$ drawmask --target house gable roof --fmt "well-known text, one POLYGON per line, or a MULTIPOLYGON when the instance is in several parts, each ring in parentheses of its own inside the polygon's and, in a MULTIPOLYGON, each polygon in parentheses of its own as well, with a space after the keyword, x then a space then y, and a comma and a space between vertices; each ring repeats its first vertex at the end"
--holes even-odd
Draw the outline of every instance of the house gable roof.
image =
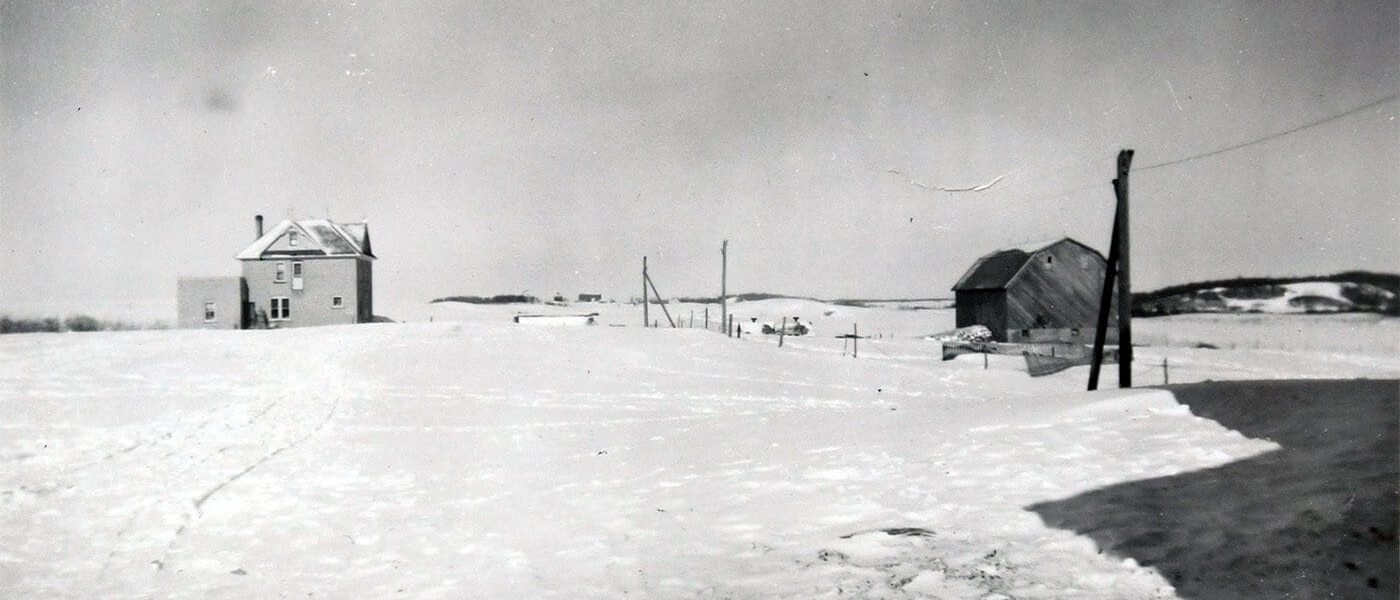
POLYGON ((1006 289, 1033 256, 1043 250, 1062 243, 1073 243, 1102 258, 1098 251, 1076 240, 1067 237, 1051 241, 1036 242, 994 252, 980 257, 955 285, 952 291, 990 291, 1006 289))
POLYGON ((270 257, 324 256, 329 257, 361 257, 372 259, 376 257, 370 252, 367 223, 340 224, 326 219, 303 219, 299 220, 284 220, 273 227, 235 257, 240 260, 258 260, 270 257), (293 232, 307 239, 307 245, 292 247, 287 240, 293 232))

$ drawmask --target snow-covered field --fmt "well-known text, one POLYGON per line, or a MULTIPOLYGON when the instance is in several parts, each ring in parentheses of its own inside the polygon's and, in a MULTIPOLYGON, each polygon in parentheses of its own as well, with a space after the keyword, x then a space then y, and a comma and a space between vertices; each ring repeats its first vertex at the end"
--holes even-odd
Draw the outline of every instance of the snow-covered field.
MULTIPOLYGON (((163 331, 2 336, 0 349, 0 597, 116 598, 651 597, 748 598, 1191 598, 1212 587, 1260 598, 1299 586, 1290 576, 1316 539, 1269 535, 1297 530, 1294 517, 1316 521, 1305 532, 1334 533, 1360 519, 1391 540, 1376 547, 1394 554, 1393 510, 1370 511, 1395 484, 1395 383, 1378 382, 1379 401, 1351 402, 1360 392, 1319 382, 1310 396, 1328 401, 1294 420, 1288 410, 1254 411, 1304 428, 1326 419, 1340 441, 1282 466, 1269 457, 1299 457, 1290 438, 1192 405, 1182 391, 1143 390, 1084 393, 1085 367, 1031 380, 1020 358, 967 356, 941 363, 937 345, 918 337, 952 327, 951 311, 837 307, 802 300, 736 304, 739 318, 804 317, 818 332, 807 338, 731 338, 698 328, 702 307, 671 306, 673 318, 696 311, 696 329, 641 329, 639 307, 620 305, 549 307, 431 305, 384 313, 411 322, 273 331, 163 331), (569 314, 600 311, 599 327, 528 328, 509 321, 516 312, 569 314), (1229 559, 1277 570, 1283 577, 1229 584, 1229 559), (855 324, 871 336, 853 359, 834 336, 855 324), (1225 573, 1181 566, 1199 556, 1213 556, 1225 573), (1230 473, 1224 490, 1199 482, 1211 473, 1230 473), (1208 515, 1185 528, 1179 514, 1208 515), (1269 489, 1289 489, 1288 499, 1270 500, 1269 489), (1156 514, 1177 517, 1152 530, 1156 514), (1327 406, 1352 407, 1338 417, 1327 406)), ((1195 348, 1174 339, 1170 346, 1140 348, 1136 377, 1140 385, 1160 382, 1160 358, 1170 359, 1172 383, 1226 379, 1400 377, 1400 357, 1392 351, 1195 348)), ((1395 572, 1367 546, 1354 558, 1327 556, 1327 568, 1352 578, 1337 588, 1395 596, 1395 572)))

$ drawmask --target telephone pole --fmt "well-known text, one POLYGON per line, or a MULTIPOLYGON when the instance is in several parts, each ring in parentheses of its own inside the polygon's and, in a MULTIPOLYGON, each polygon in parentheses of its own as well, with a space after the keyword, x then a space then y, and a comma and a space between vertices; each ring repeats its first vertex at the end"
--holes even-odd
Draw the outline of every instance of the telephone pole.
POLYGON ((1132 297, 1130 279, 1130 231, 1129 208, 1129 172, 1133 154, 1133 150, 1121 150, 1118 159, 1118 210, 1121 217, 1118 234, 1119 252, 1118 295, 1119 355, 1119 380, 1120 388, 1131 388, 1133 354, 1131 328, 1132 297))
POLYGON ((1101 365, 1104 359, 1104 345, 1116 285, 1119 343, 1119 384, 1121 388, 1131 387, 1132 340, 1131 335, 1131 316, 1132 302, 1129 275, 1129 253, 1128 176, 1134 151, 1126 148, 1119 153, 1117 163, 1117 178, 1113 182, 1116 199, 1113 227, 1106 268, 1089 377, 1088 390, 1093 391, 1097 389, 1101 365))
POLYGON ((721 295, 720 296, 721 310, 721 317, 720 322, 725 324, 727 313, 727 240, 723 240, 721 249, 722 261, 721 295))

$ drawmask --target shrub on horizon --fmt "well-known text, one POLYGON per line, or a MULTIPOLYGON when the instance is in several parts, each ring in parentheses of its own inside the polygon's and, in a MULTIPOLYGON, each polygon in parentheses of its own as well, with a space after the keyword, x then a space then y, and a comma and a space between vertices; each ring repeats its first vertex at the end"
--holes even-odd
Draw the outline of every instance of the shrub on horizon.
POLYGON ((97 319, 87 315, 73 315, 64 320, 64 328, 69 331, 80 332, 91 332, 103 329, 102 325, 97 319))

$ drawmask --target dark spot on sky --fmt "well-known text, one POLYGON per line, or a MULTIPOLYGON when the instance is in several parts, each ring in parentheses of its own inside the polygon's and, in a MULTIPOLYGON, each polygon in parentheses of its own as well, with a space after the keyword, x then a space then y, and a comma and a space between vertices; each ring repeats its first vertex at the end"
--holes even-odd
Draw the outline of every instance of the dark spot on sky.
POLYGON ((206 91, 204 99, 205 108, 211 112, 231 112, 237 109, 237 100, 225 90, 218 88, 212 88, 206 91))

